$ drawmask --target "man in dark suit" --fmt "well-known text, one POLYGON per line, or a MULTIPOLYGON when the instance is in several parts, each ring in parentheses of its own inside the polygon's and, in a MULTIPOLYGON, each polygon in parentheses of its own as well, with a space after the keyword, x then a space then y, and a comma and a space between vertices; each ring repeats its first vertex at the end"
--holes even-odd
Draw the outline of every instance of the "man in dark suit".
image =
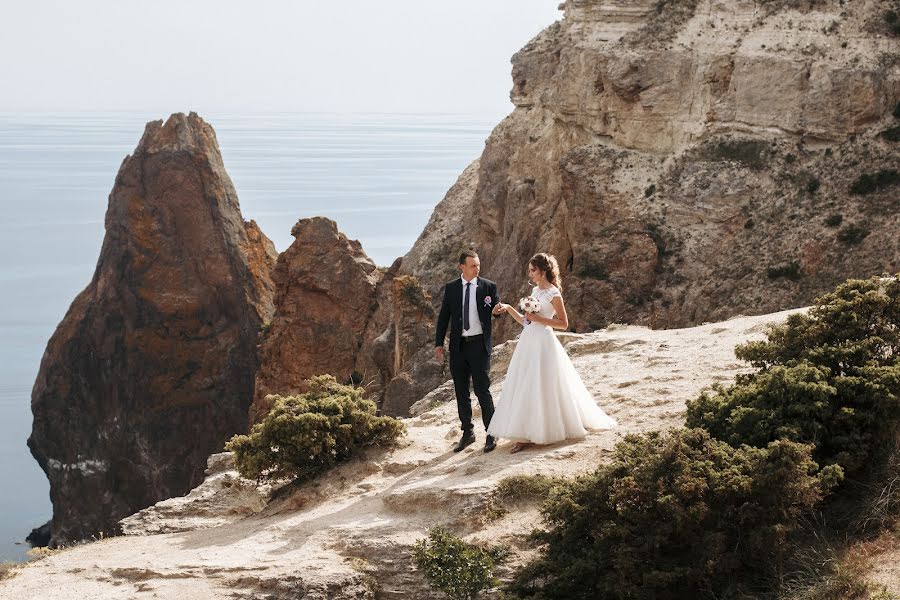
MULTIPOLYGON (((453 450, 459 452, 475 441, 471 402, 469 395, 469 381, 471 380, 482 411, 482 419, 486 430, 495 411, 490 390, 490 357, 492 350, 491 323, 500 303, 496 283, 479 277, 480 261, 475 251, 467 251, 460 254, 459 265, 462 277, 446 284, 442 304, 436 325, 435 356, 439 362, 443 360, 443 345, 449 324, 450 327, 449 356, 450 369, 454 384, 463 435, 453 450)), ((488 434, 483 451, 490 452, 496 447, 496 440, 488 434)))

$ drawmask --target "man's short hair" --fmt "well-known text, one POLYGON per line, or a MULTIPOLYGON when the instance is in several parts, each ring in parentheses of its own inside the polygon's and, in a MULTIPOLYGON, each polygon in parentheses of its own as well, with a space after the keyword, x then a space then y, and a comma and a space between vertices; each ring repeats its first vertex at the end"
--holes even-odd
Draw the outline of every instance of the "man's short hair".
POLYGON ((459 264, 462 265, 466 263, 467 258, 471 257, 472 258, 478 258, 478 254, 473 250, 468 250, 461 253, 459 259, 459 264))

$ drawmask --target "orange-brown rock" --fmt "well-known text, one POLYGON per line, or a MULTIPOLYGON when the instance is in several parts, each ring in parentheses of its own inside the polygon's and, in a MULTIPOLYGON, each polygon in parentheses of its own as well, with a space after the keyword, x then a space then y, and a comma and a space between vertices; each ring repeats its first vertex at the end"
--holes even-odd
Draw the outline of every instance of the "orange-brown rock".
POLYGON ((243 222, 236 193, 224 167, 213 129, 194 113, 149 123, 134 153, 123 161, 111 193, 105 222, 106 232, 93 280, 75 299, 49 342, 32 392, 33 430, 27 444, 49 479, 54 510, 51 543, 58 544, 114 531, 120 519, 165 498, 184 494, 202 480, 207 457, 220 449, 233 434, 245 431, 257 364, 256 349, 258 331, 272 313, 270 269, 274 266, 275 249, 254 223, 243 222))
POLYGON ((342 381, 352 382, 365 387, 370 397, 379 403, 384 414, 403 417, 415 401, 447 378, 435 361, 429 343, 433 338, 434 313, 429 295, 411 275, 396 276, 402 264, 399 259, 389 268, 378 268, 364 252, 359 242, 347 238, 330 219, 317 217, 298 221, 292 231, 295 241, 279 258, 273 276, 276 286, 274 319, 266 326, 260 349, 261 364, 257 375, 254 402, 250 411, 251 423, 259 422, 271 408, 268 396, 297 394, 306 390, 306 380, 316 375, 329 373, 342 381))
POLYGON ((338 230, 334 221, 321 217, 299 220, 290 233, 296 238, 289 248, 280 254, 272 274, 276 287, 274 316, 268 326, 260 347, 261 366, 257 374, 254 401, 250 411, 251 422, 259 422, 271 408, 266 396, 273 394, 287 395, 305 391, 305 381, 315 375, 330 373, 341 381, 363 382, 364 376, 371 380, 376 373, 359 373, 357 364, 367 325, 378 307, 376 300, 377 286, 385 275, 363 251, 358 241, 349 239, 338 230))

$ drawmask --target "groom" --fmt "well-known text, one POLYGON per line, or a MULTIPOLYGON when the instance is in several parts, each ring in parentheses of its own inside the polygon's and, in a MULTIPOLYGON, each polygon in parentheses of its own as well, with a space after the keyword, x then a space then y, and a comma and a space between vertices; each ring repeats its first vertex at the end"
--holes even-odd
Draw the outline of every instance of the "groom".
MULTIPOLYGON (((449 357, 450 369, 454 384, 463 435, 453 450, 459 452, 475 441, 472 419, 472 409, 469 394, 469 380, 471 380, 482 411, 482 419, 486 430, 495 411, 489 387, 490 356, 492 349, 491 326, 491 314, 498 315, 496 307, 500 305, 496 283, 479 277, 480 261, 475 251, 465 251, 459 257, 460 278, 446 284, 442 304, 436 325, 435 356, 438 362, 442 361, 444 352, 443 345, 449 323, 450 327, 449 357)), ((496 442, 493 436, 487 434, 484 452, 495 450, 496 442)))

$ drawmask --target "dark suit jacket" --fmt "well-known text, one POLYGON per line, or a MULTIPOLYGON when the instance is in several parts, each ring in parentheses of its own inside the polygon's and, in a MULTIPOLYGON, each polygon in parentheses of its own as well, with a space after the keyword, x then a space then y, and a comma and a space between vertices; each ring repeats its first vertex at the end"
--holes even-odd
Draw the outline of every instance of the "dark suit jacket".
MULTIPOLYGON (((447 332, 448 324, 450 327, 450 337, 449 348, 452 353, 459 350, 463 329, 463 285, 461 277, 457 279, 446 284, 441 308, 437 320, 435 346, 442 346, 447 332)), ((485 348, 489 355, 492 350, 492 337, 491 333, 492 317, 491 312, 499 301, 496 283, 479 277, 476 289, 476 307, 483 331, 485 348)))

